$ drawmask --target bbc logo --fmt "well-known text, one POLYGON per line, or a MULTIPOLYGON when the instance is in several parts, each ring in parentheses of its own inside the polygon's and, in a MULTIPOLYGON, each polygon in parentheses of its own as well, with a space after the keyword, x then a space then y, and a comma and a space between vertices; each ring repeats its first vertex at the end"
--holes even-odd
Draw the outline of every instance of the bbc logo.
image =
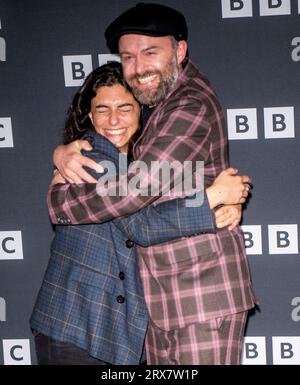
MULTIPOLYGON (((74 55, 72 56, 63 56, 63 64, 64 72, 65 86, 68 87, 81 86, 89 73, 93 70, 92 59, 91 55, 74 55)), ((98 54, 98 65, 100 66, 107 63, 111 61, 120 61, 119 55, 113 54, 98 54)))
POLYGON ((5 148, 3 147, 9 148, 14 147, 13 143, 12 126, 11 119, 10 117, 6 117, 4 118, 0 118, 0 148, 5 148))
POLYGON ((242 359, 241 361, 242 365, 266 365, 267 362, 266 357, 266 338, 264 337, 246 337, 248 336, 244 337, 244 342, 242 355, 242 359))
MULTIPOLYGON (((269 254, 280 254, 284 255, 289 254, 298 254, 298 224, 282 224, 280 225, 268 225, 268 242, 269 248, 268 250, 269 254)), ((260 255, 263 253, 262 246, 262 230, 261 225, 243 225, 241 227, 244 234, 244 238, 246 251, 247 255, 260 255)))
MULTIPOLYGON (((252 0, 222 0, 222 17, 225 18, 253 17, 253 4, 252 0)), ((268 16, 291 15, 291 0, 259 0, 259 16, 268 16)), ((298 0, 298 13, 300 13, 300 0, 298 0)))
POLYGON ((3 349, 4 365, 31 365, 30 343, 29 339, 3 339, 3 349))
MULTIPOLYGON (((272 339, 272 360, 274 365, 300 365, 300 337, 293 337, 289 336, 285 337, 281 336, 280 337, 274 336, 272 339)), ((244 343, 242 357, 242 365, 267 365, 266 341, 266 337, 250 337, 248 336, 244 338, 244 343)))
MULTIPOLYGON (((295 138, 294 111, 294 107, 290 106, 288 107, 272 107, 264 108, 264 137, 267 139, 295 138)), ((228 139, 231 140, 241 140, 258 139, 257 109, 253 108, 245 109, 227 109, 227 117, 228 139)))
POLYGON ((21 231, 0 231, 0 260, 16 260, 23 259, 23 258, 22 236, 21 231))
POLYGON ((276 337, 278 336, 272 338, 273 362, 274 365, 300 365, 300 337, 276 337))

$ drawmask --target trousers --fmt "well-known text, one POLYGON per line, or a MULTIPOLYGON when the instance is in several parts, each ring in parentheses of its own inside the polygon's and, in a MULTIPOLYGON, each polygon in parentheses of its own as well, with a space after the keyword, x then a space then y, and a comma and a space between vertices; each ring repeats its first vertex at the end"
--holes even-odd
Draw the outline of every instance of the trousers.
POLYGON ((180 329, 165 331, 157 327, 150 318, 146 339, 146 352, 148 365, 236 365, 240 364, 243 345, 244 333, 248 311, 210 320, 206 322, 192 324, 180 329))
POLYGON ((34 333, 35 345, 38 365, 104 365, 109 364, 96 358, 90 356, 88 352, 70 343, 55 340, 51 338, 40 333, 34 333))

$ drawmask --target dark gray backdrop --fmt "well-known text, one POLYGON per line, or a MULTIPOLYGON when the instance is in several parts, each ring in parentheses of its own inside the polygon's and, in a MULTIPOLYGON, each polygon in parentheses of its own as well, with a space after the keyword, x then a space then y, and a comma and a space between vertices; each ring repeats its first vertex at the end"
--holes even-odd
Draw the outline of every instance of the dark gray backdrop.
MULTIPOLYGON (((229 112, 228 130, 234 139, 230 140, 230 163, 253 177, 253 195, 244 214, 243 224, 246 236, 246 243, 256 294, 260 301, 260 311, 250 317, 246 335, 244 364, 300 364, 300 266, 298 244, 299 201, 299 167, 300 81, 299 71, 300 67, 300 0, 245 0, 241 1, 219 0, 161 0, 160 3, 173 6, 185 14, 189 25, 190 57, 208 77, 214 85, 224 108, 225 116, 229 112), (248 110, 257 117, 257 123, 250 124, 248 110), (259 238, 260 234, 262 238, 260 251, 259 238), (272 120, 264 122, 266 116, 272 120)), ((1 174, 0 227, 0 364, 16 364, 37 363, 28 322, 49 256, 49 248, 53 235, 46 208, 46 193, 52 171, 51 158, 53 148, 60 142, 65 113, 76 87, 65 87, 63 56, 91 55, 93 69, 98 65, 98 55, 108 53, 103 36, 105 28, 119 13, 138 2, 130 0, 68 0, 36 1, 0 0, 0 152, 1 174)))

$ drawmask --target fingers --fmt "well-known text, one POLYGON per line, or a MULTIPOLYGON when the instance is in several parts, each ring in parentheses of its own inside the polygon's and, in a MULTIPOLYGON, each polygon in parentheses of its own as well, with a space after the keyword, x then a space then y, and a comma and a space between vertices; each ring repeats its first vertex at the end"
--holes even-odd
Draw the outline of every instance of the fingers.
POLYGON ((216 224, 217 228, 222 228, 226 227, 230 230, 234 229, 239 223, 241 219, 242 215, 242 209, 241 205, 227 205, 229 206, 224 206, 217 210, 215 213, 216 224))
POLYGON ((251 177, 246 175, 242 175, 244 176, 241 176, 241 182, 245 184, 248 183, 246 184, 251 184, 251 177))
POLYGON ((82 168, 78 169, 77 168, 76 172, 69 172, 68 175, 67 179, 69 183, 77 184, 88 183, 97 183, 97 180, 93 177, 87 172, 82 168))
POLYGON ((229 175, 232 175, 233 176, 237 174, 238 173, 238 169, 232 167, 228 167, 230 168, 225 169, 222 173, 229 175))
MULTIPOLYGON (((242 194, 242 198, 245 198, 245 201, 248 196, 251 190, 251 185, 249 183, 245 183, 244 186, 244 188, 242 194)), ((243 203, 245 202, 240 202, 243 203)))
POLYGON ((80 169, 79 171, 78 169, 77 175, 81 180, 80 184, 81 183, 97 183, 97 180, 93 177, 86 171, 84 169, 80 169))
POLYGON ((228 226, 228 224, 231 224, 230 217, 230 212, 227 206, 224 206, 219 209, 215 211, 215 219, 217 228, 222 228, 228 226))
POLYGON ((215 211, 215 219, 219 221, 222 221, 227 218, 226 217, 228 212, 228 206, 223 206, 219 208, 215 211))
POLYGON ((97 183, 97 180, 92 176, 85 170, 81 167, 83 166, 88 167, 95 170, 96 172, 100 173, 104 171, 103 167, 99 164, 97 163, 93 160, 87 157, 81 157, 78 160, 79 165, 76 171, 78 177, 82 180, 80 183, 86 182, 84 183, 97 183))
POLYGON ((228 219, 224 219, 226 220, 216 222, 217 229, 218 228, 220 229, 226 227, 232 223, 233 222, 228 219))
POLYGON ((54 173, 53 177, 50 183, 50 186, 61 183, 66 183, 66 181, 57 170, 54 173))
POLYGON ((53 152, 53 163, 57 168, 59 165, 60 160, 61 156, 61 153, 63 153, 65 147, 64 145, 60 145, 56 147, 53 152))
POLYGON ((248 183, 246 184, 245 185, 245 189, 247 192, 248 194, 250 192, 251 188, 251 187, 248 183))
POLYGON ((82 150, 91 151, 93 148, 90 143, 86 140, 77 140, 73 142, 72 142, 76 148, 80 151, 82 150))
POLYGON ((81 161, 82 165, 83 165, 92 169, 99 173, 102 173, 104 170, 102 166, 93 160, 87 157, 84 157, 81 161))
POLYGON ((103 172, 103 167, 92 160, 86 157, 79 153, 73 153, 65 159, 63 163, 61 163, 59 169, 63 177, 70 183, 80 184, 85 182, 90 183, 97 183, 97 180, 90 175, 86 170, 84 170, 83 166, 89 167, 99 172, 103 172))
POLYGON ((70 183, 73 184, 79 184, 84 183, 82 179, 77 175, 79 174, 71 171, 69 171, 67 175, 63 177, 70 183))

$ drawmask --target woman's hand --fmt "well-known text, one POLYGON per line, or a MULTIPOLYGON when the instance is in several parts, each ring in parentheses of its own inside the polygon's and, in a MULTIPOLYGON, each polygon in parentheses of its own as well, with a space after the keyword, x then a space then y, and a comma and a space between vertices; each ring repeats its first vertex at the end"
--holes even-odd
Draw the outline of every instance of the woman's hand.
POLYGON ((231 230, 238 226, 241 220, 242 214, 242 207, 241 203, 236 205, 225 205, 215 211, 215 215, 216 223, 217 227, 220 228, 228 227, 229 230, 231 230))

